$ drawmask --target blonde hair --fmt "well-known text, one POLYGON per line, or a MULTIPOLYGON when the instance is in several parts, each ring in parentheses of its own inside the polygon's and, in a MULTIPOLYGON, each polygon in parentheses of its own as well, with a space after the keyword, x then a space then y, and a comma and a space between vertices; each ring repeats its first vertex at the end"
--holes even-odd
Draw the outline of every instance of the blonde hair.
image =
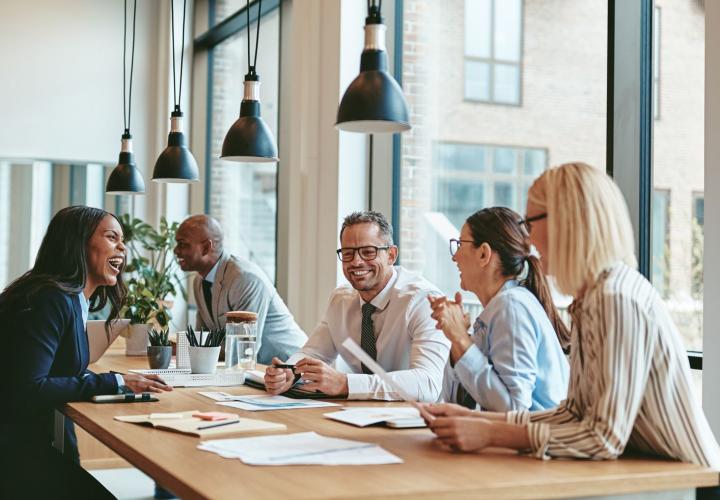
POLYGON ((634 235, 626 203, 619 189, 612 179, 601 170, 582 163, 567 163, 546 171, 533 183, 528 194, 528 201, 544 208, 548 215, 549 267, 546 271, 555 277, 559 289, 562 293, 576 297, 608 267, 619 260, 633 267, 638 266, 634 251, 634 235))

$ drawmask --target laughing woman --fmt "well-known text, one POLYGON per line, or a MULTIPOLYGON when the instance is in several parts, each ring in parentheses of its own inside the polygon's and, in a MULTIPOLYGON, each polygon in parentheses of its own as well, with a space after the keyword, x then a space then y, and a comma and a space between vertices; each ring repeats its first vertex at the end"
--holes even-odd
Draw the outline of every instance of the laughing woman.
POLYGON ((484 208, 468 217, 461 230, 460 239, 451 240, 451 255, 460 272, 460 287, 475 294, 483 306, 483 311, 475 321, 472 336, 467 335, 467 323, 458 292, 453 302, 444 297, 429 299, 437 325, 451 342, 450 356, 445 371, 443 386, 443 400, 456 402, 468 407, 496 411, 525 410, 541 410, 554 407, 566 397, 568 382, 568 366, 560 345, 567 343, 567 328, 562 322, 553 304, 549 288, 537 257, 531 254, 528 235, 517 213, 505 207, 484 208))
POLYGON ((559 290, 575 298, 570 310, 573 318, 570 347, 570 380, 567 399, 555 408, 538 412, 523 411, 502 413, 472 412, 456 405, 433 405, 428 409, 437 417, 429 424, 441 442, 456 450, 475 451, 490 446, 507 447, 525 451, 538 458, 562 457, 566 458, 611 459, 629 451, 660 456, 720 469, 720 450, 694 392, 686 354, 678 332, 662 299, 649 282, 635 269, 634 238, 627 207, 618 187, 603 171, 581 163, 570 163, 548 170, 535 181, 529 192, 525 225, 529 226, 530 238, 541 254, 542 267, 556 278, 559 290))
POLYGON ((0 321, 4 355, 0 368, 0 392, 3 396, 4 408, 0 415, 0 498, 36 497, 67 498, 82 496, 95 498, 112 497, 104 488, 79 466, 79 458, 73 424, 67 419, 64 431, 64 457, 52 447, 54 410, 67 402, 89 400, 93 395, 121 393, 125 386, 134 392, 170 390, 155 376, 96 374, 87 370, 89 352, 85 324, 89 310, 97 311, 110 302, 111 310, 106 326, 116 319, 126 293, 121 275, 125 261, 122 227, 114 216, 100 209, 77 206, 63 209, 53 217, 38 252, 34 267, 7 287, 0 297, 0 321))

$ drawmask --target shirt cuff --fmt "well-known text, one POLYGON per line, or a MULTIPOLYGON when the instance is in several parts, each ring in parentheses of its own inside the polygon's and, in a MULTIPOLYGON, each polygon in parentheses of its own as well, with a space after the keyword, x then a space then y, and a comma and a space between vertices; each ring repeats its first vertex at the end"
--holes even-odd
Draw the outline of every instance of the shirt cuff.
POLYGON ((117 382, 117 392, 118 394, 122 394, 123 392, 122 388, 125 384, 122 375, 115 373, 115 377, 117 382))
POLYGON ((285 362, 287 364, 295 364, 301 360, 307 357, 311 357, 306 354, 302 352, 296 352, 296 353, 290 356, 285 362))
POLYGON ((547 449, 549 445, 550 437, 550 428, 549 424, 543 423, 529 423, 527 426, 527 430, 530 443, 530 449, 528 453, 536 458, 546 460, 551 458, 547 453, 547 449))
POLYGON ((465 352, 462 356, 456 363, 454 368, 459 380, 466 388, 474 386, 474 379, 475 375, 483 371, 489 364, 487 356, 481 352, 477 345, 472 344, 465 352))
POLYGON ((372 396, 369 389, 370 375, 362 374, 346 374, 348 385, 348 399, 368 399, 372 396))

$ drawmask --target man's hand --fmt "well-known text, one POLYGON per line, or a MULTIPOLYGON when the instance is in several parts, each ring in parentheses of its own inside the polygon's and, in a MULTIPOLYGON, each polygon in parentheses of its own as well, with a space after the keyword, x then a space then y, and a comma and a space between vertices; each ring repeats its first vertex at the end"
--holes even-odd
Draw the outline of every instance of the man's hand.
POLYGON ((143 375, 132 373, 122 375, 124 381, 124 385, 131 389, 135 393, 149 392, 158 393, 164 391, 171 391, 173 390, 172 386, 167 385, 158 375, 143 375))
POLYGON ((332 396, 347 396, 349 391, 346 373, 339 372, 320 360, 312 358, 304 358, 296 364, 295 370, 299 373, 302 373, 302 378, 305 382, 302 390, 319 391, 332 396))
POLYGON ((276 357, 272 358, 272 364, 266 368, 264 379, 266 391, 271 394, 278 394, 283 393, 290 389, 294 382, 294 375, 293 370, 289 369, 277 368, 273 365, 283 364, 283 361, 276 357))

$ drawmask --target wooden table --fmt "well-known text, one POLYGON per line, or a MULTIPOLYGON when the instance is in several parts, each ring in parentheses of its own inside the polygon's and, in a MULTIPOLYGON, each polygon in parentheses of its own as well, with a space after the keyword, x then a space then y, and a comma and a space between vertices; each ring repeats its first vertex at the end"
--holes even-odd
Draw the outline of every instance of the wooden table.
MULTIPOLYGON (((542 461, 501 450, 486 451, 478 454, 456 454, 445 451, 437 446, 430 431, 426 429, 390 429, 382 427, 357 428, 321 417, 329 408, 278 411, 248 412, 218 406, 211 400, 197 394, 198 390, 213 390, 192 388, 160 394, 161 402, 100 405, 89 403, 70 403, 64 409, 65 415, 140 470, 183 498, 272 498, 322 499, 327 498, 500 498, 564 498, 582 496, 606 496, 643 492, 643 498, 652 492, 686 490, 680 498, 692 495, 693 488, 719 485, 718 472, 694 465, 662 460, 624 458, 619 460, 599 462, 559 460, 542 461), (114 415, 191 410, 217 410, 221 408, 248 417, 284 423, 290 432, 314 430, 324 435, 377 443, 404 460, 404 464, 371 466, 287 466, 269 467, 249 466, 236 459, 224 459, 214 454, 197 450, 198 438, 115 421, 114 415)), ((109 354, 93 367, 94 371, 123 370, 146 365, 145 359, 109 354)), ((232 394, 250 394, 258 392, 248 387, 217 388, 232 394)), ((347 402, 351 406, 383 405, 387 403, 347 402)))

